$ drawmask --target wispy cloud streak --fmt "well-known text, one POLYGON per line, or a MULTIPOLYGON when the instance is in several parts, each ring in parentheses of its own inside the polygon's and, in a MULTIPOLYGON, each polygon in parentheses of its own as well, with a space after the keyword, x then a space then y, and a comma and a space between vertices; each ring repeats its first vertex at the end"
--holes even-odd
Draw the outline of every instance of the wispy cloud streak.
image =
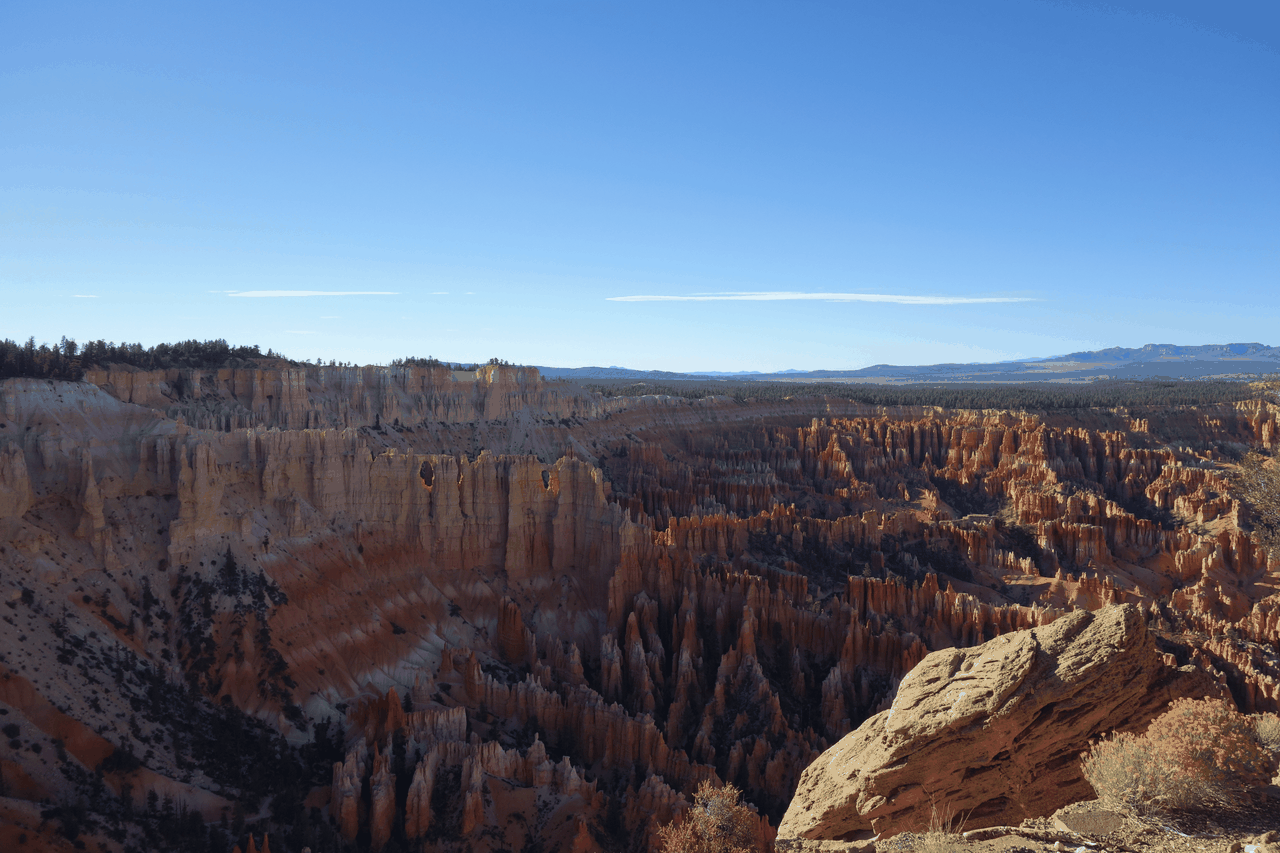
POLYGON ((293 297, 353 296, 390 295, 399 295, 399 292, 365 291, 322 291, 300 290, 257 290, 249 291, 228 292, 231 297, 262 298, 293 297))
POLYGON ((696 302, 719 301, 807 301, 888 303, 914 305, 940 305, 1025 302, 1038 300, 1027 297, 922 296, 890 294, 815 292, 724 292, 687 295, 641 295, 608 297, 606 301, 631 302, 696 302))

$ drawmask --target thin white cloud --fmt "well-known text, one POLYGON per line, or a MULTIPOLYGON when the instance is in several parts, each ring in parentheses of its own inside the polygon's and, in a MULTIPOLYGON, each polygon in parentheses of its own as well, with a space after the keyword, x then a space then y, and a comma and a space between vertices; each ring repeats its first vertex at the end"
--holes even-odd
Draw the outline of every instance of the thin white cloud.
POLYGON ((398 292, 365 291, 323 291, 301 290, 257 290, 255 291, 241 291, 228 293, 232 297, 263 298, 290 297, 352 296, 379 295, 398 295, 398 292))
POLYGON ((432 292, 431 295, 448 295, 449 292, 432 292))
POLYGON ((643 295, 608 297, 606 301, 633 302, 695 302, 718 301, 805 301, 889 303, 915 305, 939 305, 1025 302, 1038 300, 1026 297, 973 297, 951 296, 921 296, 890 294, 817 292, 723 292, 688 295, 643 295))
POLYGON ((99 295, 85 295, 77 294, 72 296, 74 298, 99 298, 99 295))

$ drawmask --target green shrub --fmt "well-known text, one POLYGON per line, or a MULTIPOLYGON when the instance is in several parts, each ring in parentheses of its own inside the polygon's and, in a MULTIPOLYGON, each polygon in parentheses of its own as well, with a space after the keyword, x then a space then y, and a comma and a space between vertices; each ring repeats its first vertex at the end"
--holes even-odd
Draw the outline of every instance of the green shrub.
POLYGON ((1156 813, 1179 809, 1215 807, 1228 808, 1244 804, 1250 790, 1267 784, 1275 773, 1277 756, 1262 743, 1254 723, 1228 702, 1212 699, 1196 700, 1184 699, 1173 702, 1165 713, 1154 721, 1144 735, 1112 733, 1083 756, 1082 771, 1102 801, 1135 814, 1156 813))

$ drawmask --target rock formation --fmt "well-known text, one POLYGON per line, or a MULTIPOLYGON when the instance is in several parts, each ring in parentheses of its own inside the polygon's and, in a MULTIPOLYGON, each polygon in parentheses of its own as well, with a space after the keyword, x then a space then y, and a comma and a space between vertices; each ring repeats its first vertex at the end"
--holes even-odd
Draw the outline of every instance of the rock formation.
POLYGON ((501 365, 461 378, 441 369, 316 367, 235 371, 95 371, 82 383, 6 379, 0 387, 0 709, 21 731, 0 764, 8 791, 112 812, 127 790, 143 824, 150 793, 214 822, 276 802, 281 817, 262 820, 278 849, 330 849, 340 837, 387 848, 412 841, 443 850, 456 838, 481 851, 542 840, 546 849, 614 849, 679 814, 702 779, 736 783, 761 816, 760 841, 766 845, 808 765, 832 744, 887 708, 905 677, 938 650, 963 649, 1115 604, 1131 604, 1162 654, 1204 673, 1250 711, 1280 707, 1280 565, 1249 538, 1247 511, 1232 492, 1230 458, 1245 446, 1275 447, 1278 407, 1265 402, 1057 414, 874 408, 835 398, 747 402, 649 397, 607 398, 501 365))
POLYGON ((851 840, 861 834, 891 834, 906 830, 925 831, 939 815, 962 815, 966 827, 973 829, 1047 815, 1064 805, 1093 796, 1080 771, 1079 757, 1099 732, 1142 730, 1173 699, 1225 693, 1221 686, 1193 667, 1177 669, 1162 660, 1138 607, 1121 604, 1096 611, 1075 611, 1046 627, 1010 633, 969 649, 947 649, 931 653, 904 678, 889 708, 871 718, 818 758, 805 772, 778 831, 781 838, 851 840))

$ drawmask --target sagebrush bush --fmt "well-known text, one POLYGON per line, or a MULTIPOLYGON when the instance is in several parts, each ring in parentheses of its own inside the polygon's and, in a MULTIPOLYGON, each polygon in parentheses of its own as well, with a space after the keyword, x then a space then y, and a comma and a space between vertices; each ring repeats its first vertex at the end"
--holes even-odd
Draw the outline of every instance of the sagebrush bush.
POLYGON ((1131 813, 1141 814, 1161 810, 1185 798, 1178 792, 1179 782, 1163 764, 1148 739, 1129 733, 1112 733, 1098 743, 1083 757, 1082 772, 1101 801, 1109 805, 1131 813))
POLYGON ((717 787, 708 781, 703 781, 695 793, 694 804, 683 817, 659 829, 658 834, 663 853, 750 853, 756 849, 758 818, 741 800, 741 790, 732 785, 717 787))
POLYGON ((1280 458, 1267 457, 1257 453, 1248 453, 1241 462, 1235 476, 1235 488, 1250 510, 1250 519, 1255 537, 1276 556, 1280 556, 1280 458))
POLYGON ((1254 724, 1260 741, 1273 752, 1280 751, 1280 717, 1275 714, 1267 713, 1254 717, 1254 724))
POLYGON ((1243 803, 1252 789, 1267 784, 1275 773, 1277 756, 1263 744, 1253 721, 1226 701, 1210 699, 1196 700, 1185 699, 1172 702, 1168 710, 1153 722, 1144 736, 1116 732, 1095 745, 1083 758, 1082 771, 1102 801, 1138 814, 1180 809, 1207 807, 1233 807, 1243 803))

